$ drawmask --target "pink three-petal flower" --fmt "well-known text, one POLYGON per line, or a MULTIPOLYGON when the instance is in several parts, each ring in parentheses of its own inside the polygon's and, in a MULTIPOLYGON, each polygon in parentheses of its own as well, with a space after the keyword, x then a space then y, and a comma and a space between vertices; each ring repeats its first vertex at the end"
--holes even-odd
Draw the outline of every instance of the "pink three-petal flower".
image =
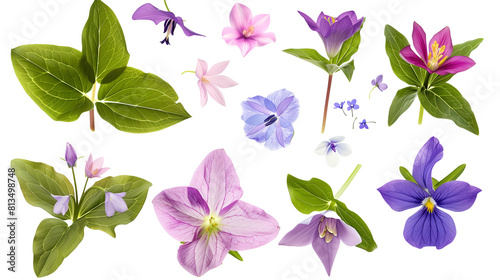
POLYGON ((199 80, 198 85, 200 90, 201 106, 205 106, 208 98, 207 93, 217 102, 225 107, 225 100, 219 88, 226 88, 235 86, 239 84, 228 77, 224 75, 220 75, 226 68, 230 61, 225 61, 218 63, 214 65, 208 70, 208 65, 204 60, 198 59, 195 73, 199 80))
POLYGON ((180 246, 177 255, 179 263, 189 272, 194 275, 199 276, 220 265, 230 250, 237 251, 252 249, 268 243, 277 236, 279 229, 277 221, 263 210, 250 204, 239 200, 243 194, 237 174, 231 161, 223 150, 215 150, 206 157, 195 172, 189 187, 177 187, 164 190, 155 197, 153 201, 155 211, 160 222, 169 235, 178 240, 186 243, 180 246))

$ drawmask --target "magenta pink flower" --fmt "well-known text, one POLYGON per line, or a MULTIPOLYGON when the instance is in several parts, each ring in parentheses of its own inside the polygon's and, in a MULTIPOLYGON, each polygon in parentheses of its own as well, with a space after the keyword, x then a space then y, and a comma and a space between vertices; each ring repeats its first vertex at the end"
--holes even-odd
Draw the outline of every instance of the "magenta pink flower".
POLYGON ((195 73, 199 80, 198 85, 200 90, 201 106, 205 106, 207 99, 207 92, 215 101, 224 106, 225 106, 225 102, 224 97, 219 89, 220 88, 225 88, 232 87, 239 84, 226 76, 218 74, 223 72, 229 63, 229 61, 220 62, 214 65, 208 70, 207 64, 204 60, 198 59, 198 62, 195 73))
POLYGON ((180 264, 189 272, 194 275, 199 276, 220 265, 230 250, 237 251, 252 249, 268 243, 277 236, 279 229, 277 221, 263 210, 250 204, 239 200, 243 194, 237 174, 231 161, 222 149, 211 152, 203 161, 195 172, 189 187, 177 187, 164 190, 154 198, 153 203, 158 219, 168 234, 179 241, 187 242, 179 247, 177 258, 180 264))
POLYGON ((88 178, 92 178, 96 177, 100 178, 100 176, 108 170, 111 169, 106 167, 102 167, 104 159, 102 157, 97 159, 94 161, 91 153, 86 163, 85 170, 86 175, 88 178))
POLYGON ((223 39, 230 45, 235 45, 239 47, 243 56, 246 56, 249 51, 258 46, 263 46, 271 42, 275 42, 276 40, 274 33, 270 32, 264 32, 268 29, 270 22, 270 18, 269 14, 261 14, 252 17, 252 12, 248 7, 242 4, 236 3, 233 7, 230 13, 230 19, 231 27, 225 27, 222 32, 223 39))

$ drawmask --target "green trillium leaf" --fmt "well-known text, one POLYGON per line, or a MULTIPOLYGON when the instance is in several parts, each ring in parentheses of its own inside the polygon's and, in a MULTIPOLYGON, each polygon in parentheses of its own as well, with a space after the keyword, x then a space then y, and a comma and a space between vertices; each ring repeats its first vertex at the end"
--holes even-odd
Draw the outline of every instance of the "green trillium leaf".
POLYGON ((466 167, 466 164, 463 164, 459 166, 444 178, 436 184, 434 184, 434 189, 436 189, 443 184, 447 182, 457 180, 459 177, 464 171, 466 167))
POLYGON ((405 167, 401 166, 399 168, 401 174, 405 179, 405 180, 413 182, 416 184, 417 184, 417 183, 413 176, 412 175, 405 167))
POLYGON ((127 50, 124 34, 117 18, 113 11, 105 4, 101 0, 96 0, 91 6, 88 19, 84 27, 82 35, 82 52, 93 69, 94 79, 101 83, 104 78, 113 70, 126 67, 130 56, 127 50))
POLYGON ((408 84, 420 87, 423 85, 427 71, 425 69, 412 65, 408 63, 402 59, 399 53, 404 47, 410 45, 407 40, 405 36, 400 33, 390 25, 386 25, 385 28, 384 34, 386 38, 386 52, 389 58, 392 69, 394 73, 399 79, 408 84))
POLYGON ((287 49, 282 51, 289 54, 290 54, 317 66, 325 71, 330 74, 331 69, 328 68, 327 65, 330 64, 329 60, 318 53, 317 50, 304 48, 305 49, 287 49))
POLYGON ((231 251, 231 249, 228 253, 228 254, 241 261, 243 261, 243 259, 239 253, 240 252, 235 251, 231 251))
MULTIPOLYGON (((358 31, 352 36, 343 43, 339 51, 336 56, 332 59, 331 63, 338 65, 341 65, 349 61, 354 54, 358 51, 361 40, 361 36, 360 32, 363 27, 364 21, 366 20, 366 16, 363 21, 363 23, 358 31)), ((348 78, 349 80, 350 82, 350 78, 348 78)), ((352 72, 351 75, 352 77, 352 72)))
POLYGON ((147 196, 148 191, 152 184, 146 180, 136 177, 123 175, 115 177, 107 177, 98 181, 82 195, 80 205, 79 217, 84 217, 87 221, 87 226, 92 229, 97 229, 103 231, 116 238, 115 229, 116 225, 127 224, 133 221, 137 216, 141 210, 147 196), (112 217, 107 217, 105 211, 105 194, 103 189, 109 192, 116 193, 127 192, 123 199, 129 208, 123 213, 116 212, 112 217))
POLYGON ((354 62, 354 60, 352 60, 347 63, 344 63, 340 68, 345 75, 349 81, 350 82, 352 78, 353 73, 355 69, 354 62))
MULTIPOLYGON (((126 132, 139 133, 144 133, 157 131, 175 124, 191 117, 184 108, 181 103, 176 103, 178 96, 172 87, 166 82, 160 78, 152 74, 143 72, 134 68, 128 67, 127 68, 115 70, 120 72, 117 78, 113 77, 109 83, 105 79, 100 87, 98 95, 99 100, 96 104, 97 111, 102 118, 110 123, 118 129, 126 132)), ((113 76, 115 72, 111 72, 108 77, 113 76)))
POLYGON ((345 204, 335 198, 332 205, 331 210, 335 211, 342 220, 348 225, 352 227, 357 231, 361 238, 362 242, 356 246, 369 252, 373 251, 378 247, 372 235, 370 230, 366 224, 361 218, 361 217, 354 212, 348 209, 345 204))
POLYGON ((320 211, 328 209, 334 199, 331 187, 323 181, 314 177, 309 181, 301 180, 289 174, 287 177, 287 184, 291 200, 296 209, 300 212, 305 214, 309 214, 314 211, 320 211))
POLYGON ((59 121, 71 122, 76 120, 84 112, 93 109, 93 104, 85 94, 92 88, 91 76, 87 75, 89 66, 83 57, 81 52, 73 48, 50 45, 34 44, 16 47, 11 50, 11 57, 14 70, 19 81, 30 98, 50 117, 54 120, 59 121))
POLYGON ((61 264, 66 257, 77 247, 84 237, 85 219, 76 220, 69 228, 66 222, 52 218, 42 220, 38 227, 33 242, 33 247, 34 259, 33 263, 35 274, 39 277, 47 276, 55 271, 61 264))
POLYGON ((473 112, 469 104, 466 99, 464 99, 460 92, 450 84, 444 84, 433 88, 419 91, 418 96, 421 104, 428 113, 437 118, 443 118, 452 120, 460 127, 465 129, 479 136, 479 129, 473 112))
POLYGON ((24 197, 29 204, 43 209, 53 216, 62 220, 71 219, 74 208, 74 199, 69 199, 68 210, 64 216, 53 212, 54 205, 57 201, 50 195, 57 195, 61 196, 68 195, 74 196, 73 186, 67 178, 67 177, 54 171, 54 168, 43 163, 36 162, 20 159, 13 159, 10 166, 15 169, 17 179, 24 197))
POLYGON ((414 100, 417 95, 418 88, 411 86, 398 90, 393 100, 389 110, 388 125, 390 126, 395 123, 402 114, 410 107, 414 100))

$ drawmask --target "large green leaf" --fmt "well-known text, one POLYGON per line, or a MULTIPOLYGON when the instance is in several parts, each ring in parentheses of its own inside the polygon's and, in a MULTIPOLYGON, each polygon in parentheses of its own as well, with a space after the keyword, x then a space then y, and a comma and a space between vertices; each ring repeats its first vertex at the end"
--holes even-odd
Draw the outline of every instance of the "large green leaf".
POLYGON ((299 212, 306 214, 309 214, 314 211, 320 211, 328 209, 334 199, 334 197, 330 186, 322 180, 313 177, 310 181, 301 180, 289 174, 287 177, 287 183, 290 197, 293 204, 299 212))
POLYGON ((70 195, 74 196, 74 191, 72 185, 66 176, 55 172, 54 168, 43 163, 30 161, 21 159, 13 159, 11 165, 15 170, 16 175, 22 192, 27 202, 32 205, 43 209, 53 216, 62 219, 71 219, 74 208, 74 203, 73 199, 70 199, 68 212, 64 216, 53 212, 53 208, 56 201, 51 195, 58 195, 62 196, 66 195, 70 195))
MULTIPOLYGON (((451 57, 456 56, 464 56, 469 57, 472 51, 476 49, 480 44, 483 40, 482 38, 478 38, 478 39, 468 41, 464 43, 455 45, 453 47, 453 51, 451 57)), ((429 86, 437 86, 445 83, 449 80, 454 76, 454 74, 440 75, 433 73, 430 77, 429 82, 429 86)))
POLYGON ((329 63, 328 59, 327 59, 319 54, 316 50, 312 49, 285 49, 287 50, 283 50, 283 52, 290 54, 317 66, 325 71, 330 74, 331 68, 330 70, 327 66, 329 63))
POLYGON ((409 44, 405 36, 400 33, 390 25, 386 25, 384 33, 386 38, 386 52, 389 58, 392 69, 396 76, 407 84, 416 86, 420 88, 423 84, 425 77, 426 70, 408 63, 401 58, 399 52, 405 47, 409 45, 409 44))
POLYGON ((84 112, 93 109, 93 104, 85 95, 92 87, 91 77, 87 76, 89 65, 83 57, 81 52, 73 48, 50 45, 38 45, 27 45, 16 47, 11 50, 11 57, 14 70, 19 81, 26 92, 37 105, 48 115, 53 119, 57 121, 64 121, 68 122, 75 121, 84 112))
POLYGON ((463 164, 459 166, 444 178, 436 184, 434 184, 434 189, 436 189, 443 184, 447 182, 457 180, 461 174, 462 174, 466 167, 466 164, 463 164))
POLYGON ((84 237, 85 219, 76 220, 69 228, 66 222, 52 218, 42 220, 38 227, 33 242, 33 247, 34 259, 33 263, 35 274, 39 277, 47 276, 55 271, 61 264, 66 257, 77 247, 84 237))
POLYGON ((176 103, 178 96, 170 85, 160 78, 152 74, 143 72, 134 68, 128 67, 110 82, 106 84, 106 79, 100 87, 98 95, 99 100, 96 104, 97 110, 101 117, 118 129, 126 132, 139 133, 146 133, 160 130, 182 121, 190 117, 190 116, 184 108, 181 103, 176 103))
POLYGON ((410 107, 414 100, 417 95, 418 88, 411 86, 399 90, 396 94, 389 109, 388 124, 390 126, 395 123, 400 116, 410 107))
POLYGON ((115 177, 107 177, 97 182, 82 195, 82 199, 80 205, 79 217, 83 217, 87 220, 89 228, 101 230, 107 233, 113 237, 117 237, 114 230, 117 225, 130 223, 134 220, 141 210, 146 199, 149 188, 152 184, 145 180, 137 177, 124 175, 115 177), (123 199, 128 206, 128 210, 122 213, 116 212, 112 217, 107 217, 105 211, 105 194, 102 188, 108 192, 116 193, 127 192, 123 199))
MULTIPOLYGON (((363 26, 362 24, 361 26, 358 32, 357 32, 343 43, 338 53, 331 61, 334 64, 341 65, 349 61, 353 54, 355 54, 358 50, 361 40, 361 35, 360 33, 363 26)), ((364 21, 366 18, 363 21, 364 24, 364 21)))
POLYGON ((427 90, 419 91, 418 96, 421 103, 424 108, 428 113, 437 118, 443 118, 452 120, 460 127, 465 129, 479 136, 479 129, 473 112, 468 102, 463 97, 459 91, 450 84, 445 84, 427 90))
POLYGON ((354 60, 349 61, 351 62, 345 63, 340 67, 340 69, 345 75, 348 80, 351 81, 352 76, 355 69, 354 62, 354 60))
POLYGON ((335 211, 344 222, 352 227, 357 231, 361 238, 362 242, 356 246, 369 252, 370 252, 376 249, 377 245, 372 235, 370 230, 366 224, 361 218, 361 217, 354 212, 348 209, 345 204, 338 200, 334 199, 334 204, 332 204, 331 210, 335 211))
POLYGON ((112 71, 116 69, 126 67, 130 56, 127 50, 124 34, 117 18, 113 11, 105 4, 99 0, 95 0, 90 9, 89 17, 84 27, 82 35, 82 47, 83 53, 89 63, 92 67, 95 78, 99 83, 112 71))

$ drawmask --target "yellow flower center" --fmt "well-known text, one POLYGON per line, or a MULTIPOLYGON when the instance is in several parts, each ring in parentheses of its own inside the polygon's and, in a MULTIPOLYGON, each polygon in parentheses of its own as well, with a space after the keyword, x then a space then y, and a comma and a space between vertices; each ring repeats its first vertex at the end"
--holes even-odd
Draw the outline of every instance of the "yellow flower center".
POLYGON ((332 218, 327 218, 323 217, 320 221, 318 229, 318 231, 320 238, 324 238, 326 243, 330 243, 334 236, 338 236, 337 235, 336 221, 332 218))
POLYGON ((434 208, 436 204, 436 202, 430 197, 427 198, 423 200, 425 201, 422 202, 422 206, 423 205, 428 209, 426 210, 430 213, 433 213, 434 208))
POLYGON ((203 228, 204 232, 211 234, 218 231, 221 220, 221 218, 213 214, 211 214, 209 215, 204 217, 204 220, 201 226, 203 228))
POLYGON ((438 68, 447 60, 448 56, 447 56, 443 58, 443 54, 446 48, 446 46, 445 45, 441 46, 440 47, 436 40, 431 46, 431 50, 428 55, 428 61, 427 66, 430 70, 434 71, 438 68))
POLYGON ((327 20, 330 25, 334 25, 332 24, 335 23, 335 18, 334 18, 330 16, 325 16, 324 19, 327 20))
POLYGON ((210 81, 203 76, 202 75, 201 80, 203 83, 210 83, 210 81))
POLYGON ((250 26, 249 28, 243 31, 244 38, 245 37, 247 38, 252 35, 254 31, 254 26, 250 26))

